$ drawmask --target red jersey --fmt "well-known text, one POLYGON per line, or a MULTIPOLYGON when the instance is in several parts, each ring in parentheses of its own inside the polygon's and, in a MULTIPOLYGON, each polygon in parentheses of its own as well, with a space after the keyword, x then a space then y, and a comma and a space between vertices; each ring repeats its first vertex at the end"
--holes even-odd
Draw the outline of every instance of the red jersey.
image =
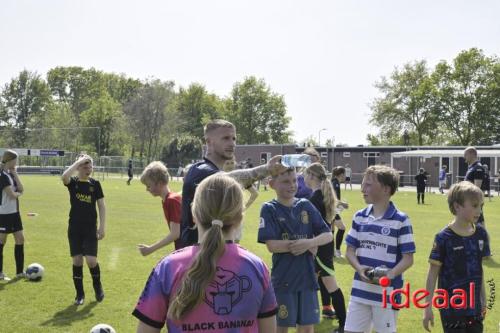
MULTIPOLYGON (((182 198, 180 194, 172 192, 169 192, 165 199, 162 203, 164 214, 168 225, 170 230, 170 223, 175 223, 180 225, 181 221, 181 206, 182 198)), ((182 248, 181 243, 180 236, 174 243, 176 250, 182 248)))

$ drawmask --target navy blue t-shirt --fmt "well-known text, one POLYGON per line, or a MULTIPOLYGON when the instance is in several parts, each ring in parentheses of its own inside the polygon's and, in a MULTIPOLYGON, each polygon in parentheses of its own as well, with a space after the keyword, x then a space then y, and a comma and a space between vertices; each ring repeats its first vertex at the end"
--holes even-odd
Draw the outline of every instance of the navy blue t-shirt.
POLYGON ((475 180, 483 180, 485 171, 483 167, 480 162, 481 161, 475 161, 474 163, 470 165, 467 171, 465 176, 465 180, 474 183, 475 180))
POLYGON ((214 174, 220 171, 214 163, 205 158, 203 161, 193 164, 184 178, 182 193, 182 205, 181 228, 181 236, 182 246, 184 247, 196 244, 198 241, 198 234, 197 229, 193 229, 194 225, 191 207, 196 189, 199 183, 209 176, 214 174))
POLYGON ((337 178, 333 177, 332 178, 332 185, 335 192, 336 196, 338 200, 341 200, 341 188, 340 183, 337 178))
POLYGON ((441 266, 438 282, 438 288, 446 289, 451 298, 454 289, 464 289, 468 295, 470 281, 475 283, 475 304, 474 308, 468 308, 469 300, 467 296, 467 309, 457 309, 449 308, 440 310, 443 316, 477 316, 481 314, 480 292, 483 278, 482 259, 491 255, 487 234, 485 229, 477 224, 474 234, 467 236, 461 236, 455 233, 449 226, 440 231, 436 236, 429 259, 429 263, 441 266))
MULTIPOLYGON (((291 208, 280 203, 275 199, 271 201, 264 203, 261 209, 258 236, 258 242, 263 243, 270 240, 290 240, 307 239, 312 238, 322 233, 330 232, 330 228, 325 222, 318 211, 309 200, 296 198, 291 208)), ((308 290, 316 290, 319 288, 315 274, 314 261, 313 255, 308 250, 304 253, 295 257, 292 253, 273 253, 272 258, 272 270, 271 274, 273 286, 276 291, 287 292, 294 292, 308 290)))

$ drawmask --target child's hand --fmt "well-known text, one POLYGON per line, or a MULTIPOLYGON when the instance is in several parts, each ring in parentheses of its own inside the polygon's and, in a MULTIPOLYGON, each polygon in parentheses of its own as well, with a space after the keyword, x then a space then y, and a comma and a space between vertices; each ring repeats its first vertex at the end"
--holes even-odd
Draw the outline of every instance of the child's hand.
POLYGON ((361 280, 367 283, 372 283, 373 285, 373 281, 368 278, 365 273, 366 273, 367 270, 373 268, 368 266, 362 265, 361 265, 359 270, 357 270, 357 271, 360 276, 361 280))
POLYGON ((144 244, 140 244, 136 246, 138 247, 138 249, 143 256, 146 256, 152 253, 153 252, 150 246, 144 244))
POLYGON ((307 251, 311 252, 311 254, 315 257, 317 253, 318 249, 318 247, 313 247, 311 248, 307 251))
POLYGON ((104 228, 100 227, 99 228, 97 231, 96 235, 98 240, 102 240, 105 236, 105 232, 104 228))
POLYGON ((310 239, 300 239, 295 241, 294 241, 290 244, 289 248, 291 253, 296 256, 303 254, 311 248, 310 239))
POLYGON ((430 307, 426 307, 424 311, 423 322, 423 326, 425 330, 429 332, 431 331, 430 328, 434 326, 434 316, 432 310, 433 309, 429 306, 430 307), (429 325, 430 322, 430 327, 429 325))

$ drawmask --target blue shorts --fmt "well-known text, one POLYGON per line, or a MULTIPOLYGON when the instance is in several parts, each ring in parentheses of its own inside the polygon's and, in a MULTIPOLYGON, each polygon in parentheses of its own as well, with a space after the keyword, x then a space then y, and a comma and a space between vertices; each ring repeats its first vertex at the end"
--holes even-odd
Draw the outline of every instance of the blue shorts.
POLYGON ((306 290, 308 291, 288 292, 275 292, 278 305, 277 326, 282 327, 296 327, 296 325, 312 325, 320 323, 319 310, 319 304, 316 290, 306 290))

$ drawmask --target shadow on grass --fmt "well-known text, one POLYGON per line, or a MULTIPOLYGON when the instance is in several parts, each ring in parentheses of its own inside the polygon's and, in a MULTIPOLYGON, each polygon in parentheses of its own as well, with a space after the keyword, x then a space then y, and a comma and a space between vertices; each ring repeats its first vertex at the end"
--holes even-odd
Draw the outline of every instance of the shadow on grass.
POLYGON ((326 319, 322 319, 320 323, 315 325, 314 326, 314 332, 319 333, 331 333, 333 329, 337 328, 338 326, 338 321, 336 320, 326 319))
POLYGON ((41 324, 43 326, 70 326, 73 322, 83 320, 93 316, 93 314, 91 311, 98 303, 96 300, 83 306, 71 305, 62 310, 55 313, 52 318, 46 321, 41 324))
MULTIPOLYGON (((14 278, 6 280, 1 280, 2 282, 0 284, 0 291, 2 290, 7 286, 11 284, 15 283, 19 281, 24 280, 24 277, 14 277, 14 278)), ((26 280, 24 281, 28 281, 30 280, 26 280)))

